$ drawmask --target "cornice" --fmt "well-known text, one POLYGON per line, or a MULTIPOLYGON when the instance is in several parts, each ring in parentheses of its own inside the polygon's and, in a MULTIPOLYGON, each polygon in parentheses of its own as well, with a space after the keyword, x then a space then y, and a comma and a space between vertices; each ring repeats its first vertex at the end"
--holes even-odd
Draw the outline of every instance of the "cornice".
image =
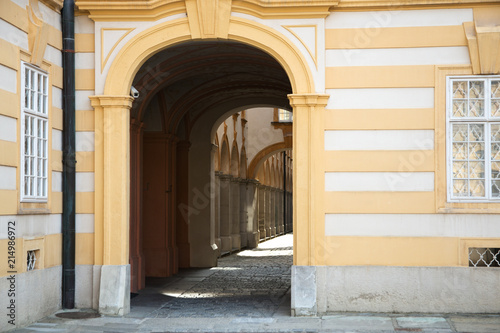
POLYGON ((90 13, 89 17, 95 21, 154 21, 168 16, 186 12, 185 0, 127 0, 123 1, 117 0, 77 0, 76 5, 80 12, 86 12, 90 13))
POLYGON ((369 9, 382 10, 394 10, 420 8, 418 9, 427 8, 452 7, 489 6, 500 3, 500 0, 492 0, 488 1, 482 0, 435 0, 431 1, 427 0, 340 0, 338 5, 330 8, 331 11, 344 10, 365 10, 369 9))
MULTIPOLYGON (((411 9, 477 7, 496 5, 500 5, 500 0, 415 0, 231 0, 231 11, 250 15, 265 19, 300 18, 323 18, 333 11, 383 10, 398 10, 411 9)), ((186 12, 186 0, 77 0, 76 4, 79 13, 90 13, 89 17, 97 21, 151 21, 172 15, 186 12)), ((40 0, 56 9, 60 9, 62 5, 62 0, 40 0)))
MULTIPOLYGON (((110 21, 156 20, 171 15, 186 12, 185 0, 77 0, 76 5, 80 12, 89 12, 91 18, 97 21, 109 20, 110 21)), ((262 18, 272 19, 281 18, 320 18, 328 16, 330 7, 335 6, 340 2, 338 0, 241 0, 233 0, 231 6, 231 10, 235 12, 243 13, 262 18)), ((45 0, 48 1, 60 1, 58 0, 45 0)))

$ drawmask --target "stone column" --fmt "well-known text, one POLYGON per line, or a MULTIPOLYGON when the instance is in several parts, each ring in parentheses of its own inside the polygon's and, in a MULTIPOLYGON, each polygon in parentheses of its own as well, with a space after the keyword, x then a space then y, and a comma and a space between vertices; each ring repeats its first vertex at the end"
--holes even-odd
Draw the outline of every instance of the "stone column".
POLYGON ((271 217, 272 204, 271 195, 271 187, 269 186, 265 186, 264 190, 265 194, 265 221, 266 239, 268 239, 272 237, 273 236, 272 232, 271 217))
POLYGON ((259 240, 259 229, 258 218, 259 214, 258 199, 258 184, 259 184, 257 180, 251 179, 253 180, 247 180, 247 186, 246 188, 247 192, 246 196, 247 204, 247 238, 248 242, 247 244, 248 248, 254 248, 258 246, 259 240))
POLYGON ((232 204, 231 189, 231 182, 232 176, 223 174, 219 175, 220 187, 220 196, 219 194, 220 202, 220 219, 219 217, 220 225, 221 253, 222 254, 231 252, 232 248, 232 244, 231 235, 232 231, 231 216, 231 208, 232 204))
POLYGON ((261 240, 265 240, 266 238, 266 227, 265 223, 266 219, 265 213, 266 215, 266 202, 265 189, 265 185, 260 184, 259 183, 257 187, 258 195, 258 221, 259 239, 261 240))
POLYGON ((240 182, 240 230, 241 244, 241 248, 248 247, 247 232, 248 219, 247 194, 247 188, 248 180, 243 178, 240 182))
POLYGON ((235 177, 231 180, 231 225, 232 250, 241 250, 240 220, 240 184, 241 178, 235 177))
POLYGON ((283 198, 284 192, 282 189, 278 189, 277 192, 278 201, 277 206, 278 212, 278 225, 279 229, 278 233, 281 235, 284 234, 284 205, 284 200, 283 198))
POLYGON ((277 227, 276 229, 277 224, 276 215, 276 190, 273 186, 269 188, 270 198, 270 223, 271 237, 276 237, 277 233, 277 227))
POLYGON ((95 215, 95 244, 96 266, 102 264, 100 280, 99 305, 99 312, 108 315, 124 315, 130 312, 129 222, 130 218, 130 113, 133 99, 129 96, 90 96, 91 102, 94 108, 95 126, 95 215))
POLYGON ((215 222, 214 229, 215 243, 218 248, 218 256, 220 256, 221 248, 221 244, 220 221, 220 181, 221 171, 215 171, 214 174, 214 215, 215 222))

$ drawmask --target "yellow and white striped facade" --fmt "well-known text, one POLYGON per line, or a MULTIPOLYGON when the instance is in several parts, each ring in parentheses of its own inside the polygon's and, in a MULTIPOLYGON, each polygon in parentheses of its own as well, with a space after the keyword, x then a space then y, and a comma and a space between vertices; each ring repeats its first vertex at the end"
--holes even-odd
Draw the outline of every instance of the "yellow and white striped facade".
MULTIPOLYGON (((75 24, 76 66, 76 266, 76 306, 82 308, 116 308, 117 315, 126 312, 129 256, 130 164, 130 85, 143 63, 153 55, 175 45, 203 40, 228 40, 248 45, 271 55, 289 76, 292 92, 289 97, 293 120, 294 266, 292 270, 292 312, 299 315, 344 311, 448 312, 499 312, 499 290, 491 287, 500 282, 500 268, 469 268, 469 248, 500 248, 500 201, 448 201, 447 196, 447 76, 500 76, 500 1, 390 1, 376 0, 298 1, 222 0, 130 1, 126 2, 78 0, 75 24), (116 290, 105 291, 110 276, 120 281, 116 290)), ((0 7, 0 145, 0 250, 7 253, 7 222, 16 220, 18 281, 26 281, 18 299, 20 323, 34 321, 61 307, 62 119, 62 42, 60 16, 61 0, 3 0, 0 7), (21 61, 36 65, 49 76, 49 194, 45 203, 26 203, 20 201, 21 131, 21 61), (41 256, 34 271, 26 272, 26 251, 38 249, 41 256), (44 291, 39 304, 30 303, 34 291, 44 291), (28 315, 23 309, 38 309, 28 315)), ((191 257, 197 266, 209 266, 218 255, 191 248, 191 257)), ((190 242, 206 248, 212 245, 209 236, 197 235, 190 242)), ((0 264, 0 286, 7 283, 8 269, 4 260, 0 264)))

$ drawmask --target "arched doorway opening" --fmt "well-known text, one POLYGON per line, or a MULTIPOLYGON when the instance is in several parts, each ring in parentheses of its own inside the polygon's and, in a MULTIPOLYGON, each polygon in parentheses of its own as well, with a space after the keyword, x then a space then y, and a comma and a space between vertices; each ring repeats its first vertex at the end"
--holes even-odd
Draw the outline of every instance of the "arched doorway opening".
MULTIPOLYGON (((131 290, 136 291, 144 287, 145 277, 166 277, 176 273, 179 268, 215 266, 219 256, 248 246, 248 236, 260 231, 248 226, 248 212, 246 208, 247 168, 246 145, 250 142, 254 155, 272 142, 248 141, 255 138, 244 137, 244 127, 240 128, 240 122, 247 122, 234 111, 258 104, 290 109, 287 95, 293 92, 288 77, 280 65, 266 53, 245 44, 226 41, 198 41, 183 43, 163 50, 146 61, 136 75, 132 84, 141 94, 131 107, 131 201, 130 238, 131 290), (230 143, 226 132, 220 137, 221 147, 216 146, 213 127, 228 115, 231 123, 230 143), (220 169, 215 169, 218 154, 220 158, 220 169), (215 193, 216 186, 219 194, 217 200, 215 193), (214 178, 217 171, 221 177, 214 178)), ((272 188, 279 188, 276 162, 273 157, 268 171, 273 173, 261 182, 266 187, 269 204, 266 220, 269 230, 261 232, 263 240, 284 232, 284 228, 277 227, 279 210, 270 208, 278 204, 278 194, 272 188)), ((259 125, 271 127, 271 121, 259 125)), ((257 241, 253 240, 249 243, 255 247, 257 241)))
MULTIPOLYGON (((95 127, 103 136, 102 140, 96 142, 96 182, 102 180, 103 187, 96 188, 95 199, 96 256, 102 255, 99 302, 100 312, 110 314, 121 314, 129 312, 130 268, 129 245, 133 245, 129 238, 130 202, 141 196, 133 195, 130 185, 130 137, 130 112, 134 101, 128 94, 135 77, 142 65, 166 48, 193 39, 188 18, 162 23, 135 36, 121 49, 113 60, 106 78, 103 95, 91 97, 95 112, 95 127)), ((322 203, 312 198, 324 189, 320 177, 321 163, 312 157, 321 155, 319 151, 323 143, 321 133, 312 134, 309 128, 322 125, 323 110, 326 104, 327 96, 315 92, 313 79, 304 57, 290 41, 280 34, 267 27, 251 21, 239 18, 230 18, 226 32, 220 37, 240 43, 266 54, 281 67, 288 79, 292 94, 287 95, 294 113, 294 178, 293 185, 296 193, 294 201, 304 203, 294 208, 294 265, 314 265, 311 253, 316 250, 310 236, 316 233, 321 234, 321 230, 312 227, 311 220, 322 216, 322 203), (300 225, 295 224, 300 219, 300 225)), ((244 104, 246 108, 257 105, 283 106, 286 95, 264 101, 261 94, 245 100, 236 97, 214 104, 207 96, 220 97, 227 92, 222 89, 213 88, 204 92, 199 90, 200 109, 213 111, 202 113, 191 130, 194 134, 204 136, 204 127, 198 129, 199 124, 213 123, 224 112, 233 113, 244 104)), ((189 257, 191 266, 215 265, 216 256, 212 248, 214 237, 212 226, 198 214, 188 219, 197 236, 209 238, 207 242, 191 243, 189 257), (196 255, 192 253, 204 253, 207 255, 196 255)), ((187 156, 196 156, 201 164, 208 165, 211 159, 212 143, 192 140, 187 156)), ((201 185, 200 192, 208 182, 205 174, 190 174, 189 183, 201 185)), ((193 108, 196 101, 186 98, 182 107, 193 108)), ((190 202, 202 204, 203 200, 197 201, 195 196, 183 193, 190 202)), ((183 128, 181 119, 177 119, 178 128, 183 128)), ((191 165, 183 169, 191 172, 191 165)), ((276 87, 268 87, 271 91, 276 87)))

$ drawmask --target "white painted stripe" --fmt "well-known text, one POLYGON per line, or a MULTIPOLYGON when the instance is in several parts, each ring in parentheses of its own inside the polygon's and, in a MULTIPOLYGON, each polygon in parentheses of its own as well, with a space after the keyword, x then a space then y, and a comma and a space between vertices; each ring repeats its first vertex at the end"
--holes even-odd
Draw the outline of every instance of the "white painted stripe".
POLYGON ((460 237, 495 238, 500 237, 500 225, 498 215, 492 214, 325 214, 325 232, 326 236, 356 236, 361 237, 365 236, 384 237, 460 237))
POLYGON ((52 149, 61 151, 62 149, 62 131, 56 129, 52 129, 52 149))
POLYGON ((94 190, 94 173, 92 172, 77 172, 76 175, 76 191, 79 192, 93 192, 94 190))
POLYGON ((94 233, 94 214, 76 214, 75 217, 75 221, 76 233, 94 233))
POLYGON ((0 65, 0 89, 14 93, 17 93, 17 71, 2 65, 0 65))
POLYGON ((326 50, 326 67, 361 66, 386 66, 409 65, 433 65, 456 64, 470 64, 470 59, 467 47, 461 46, 455 47, 434 47, 412 48, 369 49, 332 49, 326 50))
POLYGON ((61 15, 47 6, 41 2, 38 4, 40 11, 42 14, 44 22, 52 26, 58 30, 62 31, 61 16, 61 15))
POLYGON ((3 140, 12 142, 16 142, 17 140, 17 119, 8 117, 6 116, 0 115, 0 140, 3 140))
POLYGON ((432 9, 430 10, 412 10, 390 11, 377 11, 333 12, 325 19, 325 28, 370 28, 375 34, 377 28, 388 27, 436 26, 462 25, 463 22, 473 21, 473 13, 472 9, 432 9))
POLYGON ((75 17, 75 33, 95 33, 94 28, 94 23, 91 19, 84 15, 80 16, 75 17))
POLYGON ((434 150, 434 130, 329 130, 325 132, 325 150, 434 150))
POLYGON ((94 132, 76 132, 76 151, 94 151, 95 146, 94 143, 94 132))
POLYGON ((434 172, 325 172, 325 190, 336 192, 371 191, 389 191, 393 192, 404 191, 434 191, 434 172))
POLYGON ((52 88, 52 106, 57 108, 62 109, 63 97, 63 90, 54 86, 52 88))
POLYGON ((16 184, 17 182, 16 173, 17 167, 0 166, 0 189, 3 190, 16 190, 16 184))
POLYGON ((75 93, 75 98, 76 110, 93 110, 89 97, 90 96, 94 95, 94 91, 92 90, 77 90, 75 93))
POLYGON ((25 50, 29 50, 28 36, 25 32, 12 25, 4 20, 0 19, 0 32, 1 30, 0 38, 9 42, 25 50))
POLYGON ((95 54, 93 53, 76 53, 75 56, 75 61, 76 69, 94 69, 95 67, 95 54))
POLYGON ((52 191, 55 192, 62 192, 62 172, 58 172, 54 171, 52 173, 52 191))
POLYGON ((50 45, 47 45, 45 50, 44 57, 45 59, 53 64, 58 66, 61 67, 63 66, 62 61, 62 52, 59 50, 55 48, 50 45))
POLYGON ((16 230, 16 238, 29 237, 33 237, 61 233, 61 221, 62 217, 61 214, 41 214, 37 215, 0 216, 0 239, 8 239, 8 226, 10 221, 14 221, 16 230))
POLYGON ((364 89, 327 89, 326 91, 330 96, 326 109, 380 109, 403 108, 434 108, 434 88, 366 88, 364 89))

